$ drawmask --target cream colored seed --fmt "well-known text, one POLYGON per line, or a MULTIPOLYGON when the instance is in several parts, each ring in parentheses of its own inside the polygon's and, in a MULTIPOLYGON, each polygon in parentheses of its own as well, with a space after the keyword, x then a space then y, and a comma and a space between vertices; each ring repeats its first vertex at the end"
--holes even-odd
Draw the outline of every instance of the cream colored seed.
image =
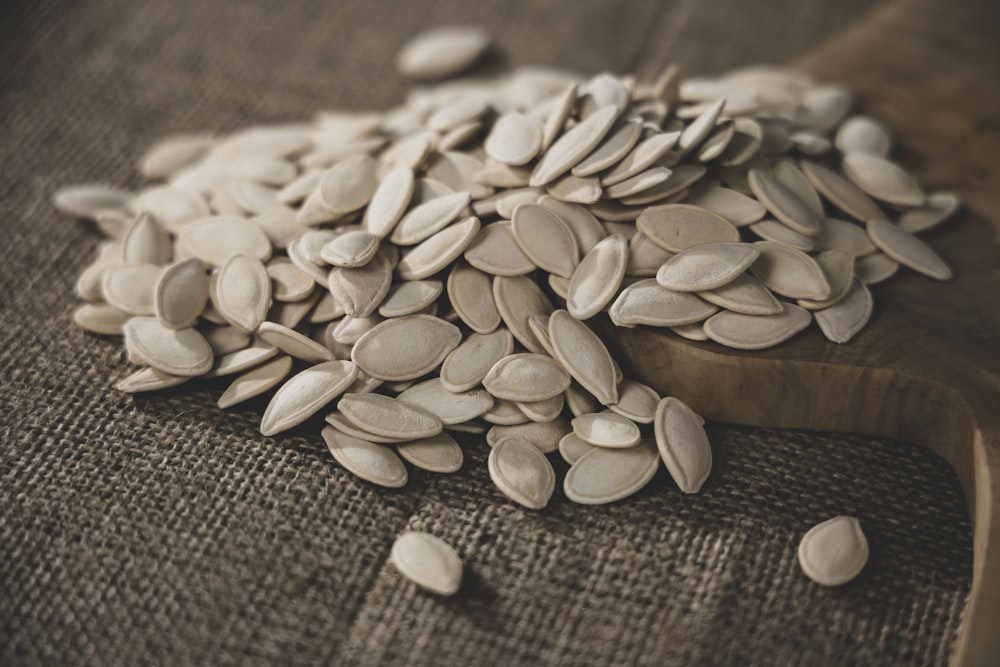
POLYGON ((466 422, 477 418, 492 409, 496 401, 485 389, 477 388, 459 392, 452 392, 444 386, 439 378, 433 378, 413 385, 400 392, 397 396, 399 400, 422 409, 438 417, 444 424, 449 426, 466 422))
POLYGON ((430 472, 441 473, 450 473, 457 472, 463 466, 464 456, 461 448, 450 434, 443 432, 435 436, 415 440, 397 445, 396 453, 406 461, 417 467, 430 472))
POLYGON ((865 567, 869 553, 868 543, 857 519, 853 517, 838 516, 813 526, 803 537, 798 547, 798 559, 803 572, 811 579, 822 586, 838 586, 846 583, 855 578, 865 567))
POLYGON ((357 376, 358 369, 353 363, 346 361, 329 361, 311 367, 295 375, 282 386, 268 404, 261 422, 260 431, 265 436, 273 435, 302 423, 321 409, 346 390, 357 376))
POLYGON ((358 477, 374 484, 391 488, 399 488, 405 486, 408 480, 408 473, 403 463, 390 448, 342 433, 329 425, 322 429, 322 436, 332 456, 339 464, 358 477))
POLYGON ((587 319, 596 315, 613 299, 623 280, 628 259, 628 241, 624 236, 612 235, 599 242, 583 259, 574 272, 570 281, 567 299, 567 310, 578 319, 587 319))
POLYGON ((461 341, 462 335, 457 327, 436 317, 420 314, 390 319, 377 325, 358 339, 352 351, 352 360, 370 377, 388 381, 416 379, 436 368, 461 341))
POLYGON ((343 394, 336 405, 341 414, 357 427, 369 433, 386 437, 412 440, 434 436, 442 431, 443 424, 436 416, 422 409, 391 397, 373 393, 343 394))
POLYGON ((594 505, 611 503, 634 494, 647 485, 657 472, 660 462, 655 446, 649 439, 641 441, 637 446, 624 449, 612 449, 597 447, 583 455, 573 463, 564 480, 563 491, 571 501, 582 504, 594 505))
POLYGON ((672 397, 665 397, 658 403, 654 424, 656 445, 668 470, 680 489, 686 493, 698 493, 711 471, 712 455, 708 439, 703 426, 703 420, 690 409, 684 402, 672 397))
POLYGON ((557 362, 550 357, 539 354, 527 353, 510 355, 501 359, 492 367, 483 380, 483 385, 494 397, 521 402, 539 401, 559 395, 569 387, 570 377, 557 362))
POLYGON ((499 442, 491 449, 488 461, 489 474, 497 488, 506 496, 529 509, 542 510, 548 503, 554 491, 556 477, 550 462, 536 447, 527 441, 512 437, 499 442))

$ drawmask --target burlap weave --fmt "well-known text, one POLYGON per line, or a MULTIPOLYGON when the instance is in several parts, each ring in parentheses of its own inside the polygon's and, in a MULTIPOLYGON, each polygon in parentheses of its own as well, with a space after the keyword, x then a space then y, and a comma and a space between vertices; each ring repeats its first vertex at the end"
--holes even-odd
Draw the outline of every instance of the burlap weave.
POLYGON ((353 479, 326 453, 314 422, 278 439, 259 436, 260 400, 223 413, 213 406, 224 381, 131 398, 112 389, 129 368, 119 342, 86 335, 71 324, 74 278, 91 259, 98 239, 92 227, 56 216, 49 199, 59 185, 97 181, 136 187, 135 160, 156 137, 183 130, 225 131, 256 123, 306 118, 318 108, 380 108, 402 101, 407 86, 393 71, 396 45, 420 28, 444 22, 482 24, 496 35, 509 63, 558 65, 584 72, 654 70, 672 57, 697 74, 754 61, 785 62, 864 13, 871 2, 575 0, 388 2, 145 0, 4 2, 0 30, 0 492, 0 663, 9 665, 270 664, 404 665, 936 665, 945 663, 970 583, 971 531, 957 479, 942 461, 909 445, 861 438, 709 425, 716 466, 701 495, 683 496, 663 471, 638 497, 608 507, 575 507, 558 494, 546 512, 529 512, 503 499, 487 478, 484 442, 466 441, 467 464, 457 476, 414 473, 407 489, 393 493, 353 479), (804 529, 837 513, 859 516, 871 543, 871 562, 856 583, 831 591, 810 583, 798 569, 794 550, 804 529), (429 530, 450 542, 466 561, 467 575, 461 595, 447 601, 416 591, 387 562, 392 539, 406 528, 429 530))

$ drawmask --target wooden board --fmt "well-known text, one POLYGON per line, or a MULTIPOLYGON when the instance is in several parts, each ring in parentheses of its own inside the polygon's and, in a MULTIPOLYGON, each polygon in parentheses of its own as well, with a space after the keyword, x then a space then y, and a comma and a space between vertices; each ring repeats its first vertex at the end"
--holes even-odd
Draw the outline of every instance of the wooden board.
POLYGON ((842 83, 857 94, 863 107, 890 127, 899 144, 895 156, 917 173, 928 190, 949 189, 961 194, 966 206, 949 224, 924 236, 955 270, 956 279, 943 284, 904 270, 891 281, 873 288, 877 311, 869 327, 847 345, 828 343, 815 328, 774 349, 753 353, 728 350, 713 343, 692 343, 665 332, 644 328, 621 330, 605 325, 612 346, 633 376, 686 401, 709 419, 748 425, 841 431, 896 438, 931 448, 955 467, 968 499, 974 527, 973 587, 953 653, 953 666, 1000 665, 1000 241, 1000 55, 1000 18, 994 2, 915 0, 887 4, 858 25, 815 50, 796 66, 825 80, 842 83))

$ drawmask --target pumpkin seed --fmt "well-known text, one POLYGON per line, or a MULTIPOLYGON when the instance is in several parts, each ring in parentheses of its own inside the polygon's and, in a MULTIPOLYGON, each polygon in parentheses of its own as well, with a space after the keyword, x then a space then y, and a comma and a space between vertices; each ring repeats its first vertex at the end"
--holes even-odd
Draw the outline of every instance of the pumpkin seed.
POLYGON ((261 422, 260 431, 263 435, 268 436, 284 431, 300 424, 315 414, 343 392, 356 379, 358 368, 353 363, 345 361, 328 361, 313 366, 300 372, 282 385, 268 404, 261 422))
POLYGON ((550 462, 535 446, 528 442, 515 437, 510 437, 498 443, 491 449, 488 460, 488 466, 490 477, 499 490, 509 498, 529 509, 543 509, 548 503, 555 488, 555 474, 550 462))
POLYGON ((869 551, 867 540, 857 519, 849 516, 838 516, 813 526, 803 537, 798 548, 798 558, 800 566, 805 574, 816 583, 825 586, 838 586, 849 582, 861 573, 867 562, 869 551))
POLYGON ((405 466, 399 458, 390 448, 342 433, 329 425, 322 429, 322 436, 333 458, 351 473, 364 480, 378 485, 393 488, 399 488, 406 485, 408 476, 405 466))

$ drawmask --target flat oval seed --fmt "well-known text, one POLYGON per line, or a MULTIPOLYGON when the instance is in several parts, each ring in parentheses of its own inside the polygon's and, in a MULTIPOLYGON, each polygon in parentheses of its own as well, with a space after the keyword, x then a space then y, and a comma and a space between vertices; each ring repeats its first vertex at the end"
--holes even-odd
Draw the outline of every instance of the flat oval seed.
POLYGON ((564 133, 543 154, 532 173, 529 185, 533 187, 546 185, 565 173, 575 166, 601 142, 611 128, 620 111, 612 105, 599 110, 564 133))
POLYGON ((476 28, 457 26, 449 26, 436 28, 419 34, 405 45, 397 55, 396 64, 399 71, 405 76, 418 79, 437 79, 455 75, 469 68, 481 58, 490 46, 491 40, 487 32, 476 28))
POLYGON ((391 397, 373 393, 361 393, 359 394, 344 394, 338 402, 337 407, 341 414, 357 427, 367 432, 385 437, 407 439, 416 439, 434 436, 441 432, 443 424, 436 416, 422 409, 391 397))
POLYGON ((371 442, 345 434, 330 426, 325 426, 321 432, 328 449, 335 460, 351 473, 364 480, 384 487, 397 488, 404 487, 409 477, 405 466, 397 455, 387 446, 371 442))
POLYGON ((601 177, 601 185, 610 186, 624 181, 642 172, 662 158, 676 145, 680 135, 679 131, 655 134, 643 140, 622 160, 611 170, 601 177))
POLYGON ((680 489, 685 493, 697 493, 710 474, 712 465, 712 451, 703 424, 703 420, 684 403, 673 397, 665 397, 658 404, 654 421, 655 439, 660 454, 668 470, 680 489))
POLYGON ((791 159, 784 159, 777 162, 773 167, 773 175, 776 181, 799 199, 820 222, 824 217, 824 209, 819 195, 806 177, 791 159))
POLYGON ((529 443, 542 453, 547 454, 557 450, 559 441, 567 433, 573 431, 570 425, 566 420, 558 419, 550 422, 531 422, 526 420, 520 423, 505 425, 494 425, 487 433, 487 444, 492 447, 505 440, 510 439, 520 440, 529 443))
POLYGON ((656 244, 671 252, 679 252, 695 246, 709 243, 738 242, 740 238, 739 231, 726 219, 705 209, 686 204, 670 204, 650 207, 644 210, 636 220, 637 228, 656 244))
POLYGON ((324 418, 327 424, 331 425, 340 432, 347 435, 373 443, 384 444, 396 444, 409 441, 409 438, 389 437, 373 434, 357 426, 338 411, 335 410, 326 414, 324 418))
POLYGON ((515 241, 528 258, 536 265, 546 271, 567 278, 571 277, 579 261, 579 252, 575 238, 569 227, 556 213, 545 207, 534 204, 522 204, 515 209, 511 224, 511 228, 515 241))
POLYGON ((515 338, 520 343, 530 352, 539 353, 544 352, 544 348, 531 329, 529 321, 532 315, 541 315, 546 316, 552 314, 553 306, 536 282, 527 276, 509 277, 498 277, 493 280, 493 294, 496 305, 503 321, 515 338))
POLYGON ((539 401, 525 402, 515 402, 519 409, 533 422, 551 422, 558 418, 562 413, 565 403, 564 395, 561 393, 553 397, 539 401))
POLYGON ((806 328, 812 320, 809 311, 787 302, 782 312, 774 315, 748 315, 727 311, 723 311, 709 318, 703 325, 704 333, 711 339, 726 346, 738 349, 753 350, 763 349, 780 344, 806 328))
POLYGON ((368 377, 388 381, 400 381, 418 378, 436 368, 461 341, 462 335, 458 327, 437 317, 419 314, 390 319, 376 326, 358 339, 352 350, 352 359, 368 377))
POLYGON ((596 177, 580 177, 569 175, 565 175, 550 183, 546 188, 546 192, 551 196, 567 203, 594 204, 602 197, 602 188, 599 181, 596 177))
POLYGON ((324 174, 318 186, 320 200, 326 208, 335 215, 341 215, 363 208, 371 199, 377 186, 376 175, 376 162, 370 155, 363 154, 349 157, 337 163, 324 174))
POLYGON ((257 366, 278 354, 278 349, 256 338, 254 343, 248 347, 228 353, 218 357, 212 369, 205 374, 206 378, 220 377, 242 372, 257 366))
POLYGON ((875 251, 875 247, 869 238, 865 229, 857 224, 832 218, 822 219, 820 232, 813 238, 815 250, 842 250, 856 257, 867 255, 875 251))
POLYGON ((217 404, 219 408, 224 409, 265 393, 282 382, 291 370, 292 366, 292 358, 288 356, 281 356, 250 371, 236 378, 219 398, 217 404))
POLYGON ((132 193, 124 190, 103 185, 90 184, 65 187, 58 189, 53 197, 53 204, 62 213, 80 218, 95 219, 98 212, 107 210, 126 211, 130 210, 133 197, 132 193))
POLYGON ((212 350, 205 338, 197 331, 191 328, 177 330, 169 329, 161 325, 155 317, 134 317, 123 325, 126 346, 130 356, 165 373, 178 376, 197 376, 205 374, 211 369, 214 358, 212 350))
POLYGON ((825 586, 839 586, 852 580, 863 570, 867 562, 869 551, 868 543, 857 519, 853 517, 838 516, 813 526, 803 537, 798 548, 798 559, 803 572, 816 583, 825 586))
POLYGON ((542 147, 542 129, 534 119, 519 113, 507 113, 500 116, 494 124, 484 143, 484 148, 488 156, 497 162, 515 166, 527 164, 538 154, 542 147))
POLYGON ((114 307, 133 315, 155 315, 155 292, 164 270, 160 267, 149 264, 134 265, 112 266, 104 273, 101 290, 105 300, 114 307))
POLYGON ((791 248, 808 252, 814 249, 815 243, 812 237, 803 235, 780 222, 772 219, 767 219, 750 225, 749 229, 761 239, 778 243, 791 248))
POLYGON ((257 333, 261 340, 296 358, 312 363, 319 363, 334 360, 333 353, 323 345, 292 329, 272 322, 264 322, 257 328, 257 333))
POLYGON ((272 296, 275 300, 285 302, 298 302, 309 297, 314 292, 315 284, 313 278, 285 257, 275 257, 266 266, 266 270, 272 281, 272 296))
POLYGON ((429 533, 408 531, 396 539, 390 551, 390 559, 398 571, 418 586, 433 593, 444 596, 454 595, 460 588, 462 577, 462 563, 456 552, 445 542, 429 533))
POLYGON ((167 186, 158 186, 146 190, 139 194, 134 204, 135 211, 151 213, 167 230, 175 232, 190 222, 207 217, 212 213, 207 201, 200 194, 178 188, 167 186))
POLYGON ((579 177, 592 176, 604 170, 612 167, 626 157, 640 139, 642 132, 642 124, 635 120, 626 120, 618 123, 599 146, 581 162, 571 170, 572 175, 579 177))
POLYGON ((783 307, 780 301, 758 280, 747 274, 743 274, 722 287, 706 291, 698 292, 698 296, 713 304, 731 311, 751 315, 768 315, 780 313, 783 307))
POLYGON ((600 241, 582 260, 572 275, 567 298, 567 309, 575 318, 583 320, 592 317, 603 310, 618 291, 624 277, 628 259, 628 240, 623 236, 615 234, 600 241))
POLYGON ((390 236, 390 240, 397 245, 414 245, 428 238, 448 225, 467 207, 470 201, 470 194, 466 192, 455 192, 421 203, 407 212, 397 224, 390 236))
POLYGON ((239 254, 230 258, 218 273, 214 289, 214 302, 216 307, 229 323, 244 332, 253 333, 266 318, 271 302, 271 281, 263 264, 258 260, 250 256, 239 254))
POLYGON ((560 439, 558 450, 563 460, 572 465, 584 455, 597 448, 582 439, 574 433, 570 432, 560 439))
POLYGON ((570 229, 575 237, 579 251, 583 255, 587 254, 598 242, 607 236, 607 232, 597 219, 586 207, 573 203, 561 201, 551 196, 547 195, 538 200, 538 204, 555 212, 570 229))
POLYGON ((633 380, 624 379, 619 387, 619 402, 608 406, 611 411, 638 423, 647 424, 653 423, 660 398, 659 394, 649 386, 633 380))
POLYGON ((702 291, 716 289, 732 281, 752 265, 759 256, 760 252, 754 245, 743 243, 718 243, 694 247, 678 254, 668 260, 657 273, 656 280, 661 286, 678 291, 702 291))
POLYGON ((885 280, 891 277, 898 271, 900 264, 886 255, 880 252, 875 253, 862 257, 856 259, 855 266, 855 275, 863 284, 868 285, 876 284, 885 280))
POLYGON ((480 230, 481 224, 477 217, 469 217, 438 232, 415 247, 404 255, 397 265, 397 272, 403 280, 420 280, 438 273, 457 260, 473 241, 480 230))
POLYGON ((544 194, 544 190, 540 188, 518 188, 516 189, 506 190, 494 196, 496 207, 496 213, 506 219, 511 219, 516 208, 522 204, 535 204, 544 194))
POLYGON ((748 225, 761 219, 766 211, 765 207, 754 199, 729 188, 717 187, 703 188, 689 196, 686 203, 703 208, 719 215, 738 227, 748 225))
MULTIPOLYGON (((495 399, 495 405, 481 415, 482 420, 490 424, 501 425, 505 426, 526 424, 531 421, 517 405, 516 402, 499 399, 495 399)), ((488 397, 489 394, 483 390, 488 397)))
POLYGON ((934 227, 952 215, 959 205, 959 198, 952 193, 941 192, 929 195, 923 207, 908 211, 901 216, 897 222, 899 227, 913 234, 919 233, 934 227))
POLYGON ((420 311, 434 303, 443 291, 443 284, 436 280, 419 280, 400 283, 392 287, 379 307, 379 314, 385 318, 402 316, 412 314, 420 311))
POLYGON ((554 491, 556 478, 550 462, 535 446, 526 441, 512 437, 499 442, 491 449, 488 460, 488 468, 491 479, 500 491, 509 498, 529 509, 542 509, 547 505, 554 491))
POLYGON ((613 412, 601 412, 577 417, 572 420, 573 432, 579 437, 590 444, 595 446, 613 448, 626 448, 634 446, 639 442, 641 436, 639 428, 636 423, 625 417, 613 412))
POLYGON ((819 301, 805 300, 799 300, 798 305, 808 309, 818 310, 828 307, 837 302, 846 295, 854 280, 854 258, 848 253, 837 250, 831 250, 816 255, 814 259, 825 275, 830 286, 830 293, 827 299, 819 301))
POLYGON ((588 392, 604 405, 616 404, 619 399, 615 366, 614 362, 604 343, 591 329, 564 310, 557 310, 549 317, 549 338, 557 359, 575 380, 588 392))
POLYGON ((911 176, 897 165, 879 156, 861 153, 849 153, 844 155, 842 166, 845 174, 858 186, 868 194, 882 201, 901 206, 919 206, 924 204, 925 196, 911 176))
POLYGON ((557 362, 550 357, 541 354, 525 353, 511 355, 501 359, 492 367, 483 380, 483 385, 494 397, 521 402, 540 401, 561 394, 570 386, 570 376, 557 362))
POLYGON ((879 216, 883 215, 877 204, 857 186, 839 174, 815 162, 804 160, 800 162, 800 167, 814 188, 836 206, 857 220, 863 222, 874 216, 879 216))
POLYGON ((655 276, 660 267, 675 254, 666 250, 652 241, 643 232, 638 232, 629 239, 629 258, 625 275, 633 277, 642 277, 655 276))
POLYGON ((191 256, 198 257, 211 266, 221 267, 233 256, 243 254, 253 257, 263 262, 270 258, 272 250, 270 241, 261 229, 251 221, 236 216, 217 216, 200 220, 184 226, 178 234, 177 244, 187 250, 191 256))
POLYGON ((748 174, 748 183, 755 196, 777 219, 792 229, 806 236, 815 236, 819 231, 820 224, 819 219, 806 203, 778 181, 775 177, 757 169, 751 169, 748 174))
POLYGON ((453 392, 445 388, 438 377, 411 386, 398 394, 399 400, 422 409, 436 416, 447 426, 464 423, 477 418, 493 408, 495 400, 486 390, 480 388, 461 392, 453 392))
POLYGON ((464 459, 463 451, 451 435, 443 431, 439 435, 398 444, 395 451, 406 461, 419 468, 430 472, 441 473, 451 473, 456 472, 462 467, 464 459))
POLYGON ((398 166, 386 173, 376 189, 366 209, 362 224, 363 229, 381 239, 389 236, 411 201, 415 187, 415 179, 413 170, 407 166, 398 166))
POLYGON ((891 140, 885 129, 871 117, 862 115, 856 115, 844 121, 837 130, 835 141, 836 147, 843 153, 863 153, 885 158, 891 149, 891 140))
POLYGON ((656 474, 660 461, 651 440, 643 440, 636 446, 624 449, 595 448, 583 455, 572 465, 565 478, 563 488, 567 498, 576 503, 590 505, 607 504, 627 497, 641 490, 656 474))
POLYGON ((196 161, 215 143, 215 139, 210 135, 202 134, 178 134, 162 139, 152 146, 143 156, 139 164, 139 170, 145 178, 152 179, 165 178, 196 161))
POLYGON ((322 260, 334 266, 339 267, 355 268, 367 265, 379 249, 379 237, 364 231, 348 231, 339 235, 324 246, 319 253, 322 260))
POLYGON ((101 335, 122 335, 125 323, 133 316, 106 303, 87 303, 77 308, 74 312, 73 319, 76 324, 86 330, 101 335))
POLYGON ((543 124, 543 131, 542 150, 547 150, 553 143, 555 139, 559 136, 575 106, 578 98, 578 83, 569 83, 554 99, 543 124))
POLYGON ((726 103, 726 99, 720 99, 707 107, 684 129, 680 136, 677 144, 681 154, 685 154, 700 144, 706 139, 715 127, 718 119, 726 103))
POLYGON ((204 263, 195 257, 168 267, 160 276, 154 291, 154 306, 157 317, 164 326, 174 329, 182 329, 194 324, 205 307, 209 296, 209 282, 204 263))
POLYGON ((379 253, 364 266, 355 268, 336 267, 330 272, 328 278, 329 289, 335 300, 350 317, 367 317, 377 310, 392 284, 393 267, 383 254, 379 253))
POLYGON ((453 350, 443 362, 440 373, 440 379, 443 386, 451 392, 462 392, 473 388, 480 384, 494 365, 499 361, 513 352, 514 338, 507 329, 499 329, 491 333, 484 334, 473 333, 465 337, 461 344, 453 350))
POLYGON ((833 342, 841 344, 848 342, 867 324, 873 311, 873 300, 870 292, 865 285, 855 279, 851 287, 845 296, 833 305, 815 312, 814 316, 818 325, 826 338, 833 342))
POLYGON ((455 263, 449 275, 447 286, 448 298, 452 306, 464 323, 477 333, 488 334, 499 326, 501 318, 493 297, 492 277, 462 262, 455 263))
POLYGON ((305 421, 312 416, 345 391, 357 377, 358 369, 356 365, 347 361, 328 361, 305 369, 283 384, 270 401, 263 416, 259 430, 263 435, 268 436, 287 430, 305 421))
POLYGON ((753 275, 772 291, 792 299, 825 300, 831 296, 831 286, 819 265, 813 258, 802 252, 774 242, 765 241, 754 243, 761 254, 750 269, 753 275))
POLYGON ((124 378, 115 385, 117 390, 127 393, 136 393, 156 391, 177 386, 189 380, 190 377, 171 375, 151 367, 146 367, 124 378))
POLYGON ((872 241, 877 247, 894 260, 918 272, 941 281, 949 280, 953 276, 951 269, 929 246, 907 231, 880 217, 868 219, 867 232, 872 241))
POLYGON ((501 221, 483 226, 477 236, 466 250, 465 259, 474 267, 489 274, 499 276, 520 276, 534 271, 536 267, 516 242, 509 222, 501 221))
POLYGON ((718 308, 689 292, 679 292, 662 287, 655 279, 645 279, 632 284, 622 290, 609 310, 610 317, 616 325, 631 327, 637 325, 662 326, 679 326, 702 321, 716 312, 718 308))
POLYGON ((142 212, 129 227, 122 242, 122 259, 129 264, 148 264, 161 265, 169 262, 173 251, 169 235, 153 215, 147 212, 142 212))

